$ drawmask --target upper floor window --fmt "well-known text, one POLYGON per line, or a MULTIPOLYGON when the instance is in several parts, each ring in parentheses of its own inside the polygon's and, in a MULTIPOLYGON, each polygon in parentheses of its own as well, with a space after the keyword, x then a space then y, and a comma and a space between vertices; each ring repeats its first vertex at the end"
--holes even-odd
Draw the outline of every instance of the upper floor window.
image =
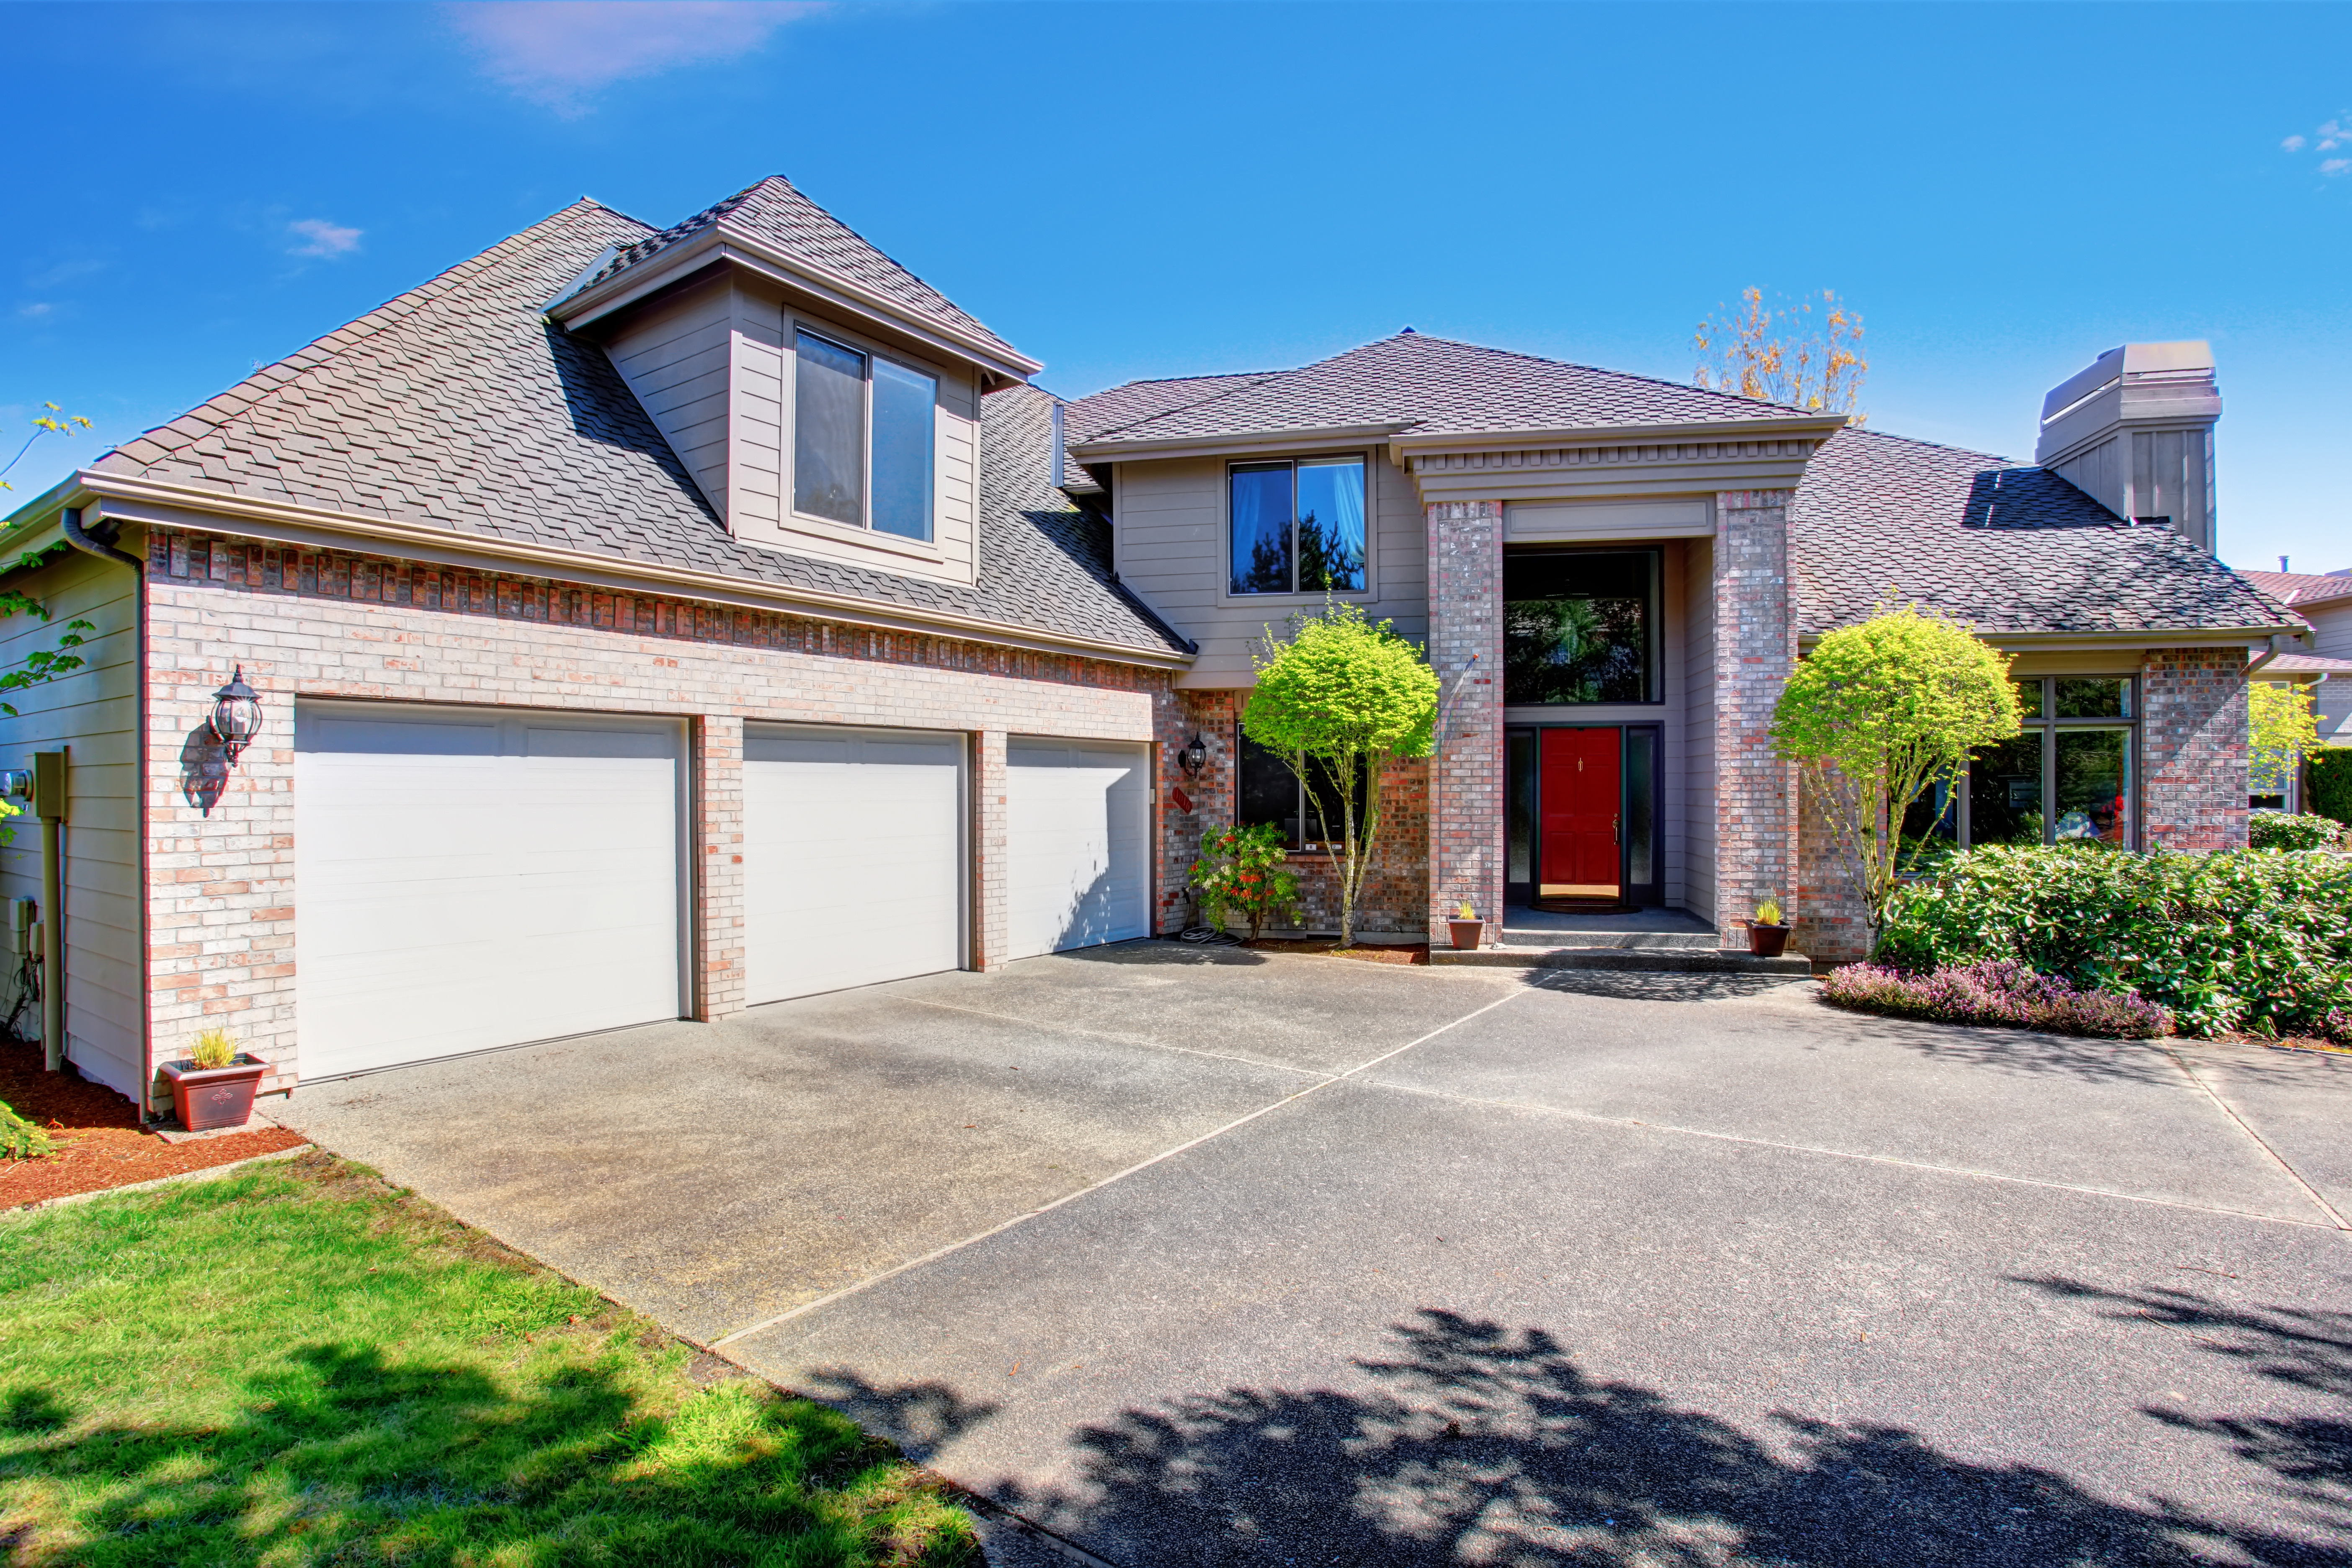
POLYGON ((1649 702, 1660 699, 1659 614, 1661 556, 1659 551, 1528 550, 1505 555, 1503 593, 1505 701, 1515 706, 1649 702))
POLYGON ((1229 468, 1229 587, 1234 595, 1364 591, 1367 576, 1365 460, 1354 456, 1338 458, 1238 463, 1229 468))
POLYGON ((919 540, 930 540, 938 380, 928 374, 803 331, 797 333, 795 345, 793 507, 796 512, 919 540))

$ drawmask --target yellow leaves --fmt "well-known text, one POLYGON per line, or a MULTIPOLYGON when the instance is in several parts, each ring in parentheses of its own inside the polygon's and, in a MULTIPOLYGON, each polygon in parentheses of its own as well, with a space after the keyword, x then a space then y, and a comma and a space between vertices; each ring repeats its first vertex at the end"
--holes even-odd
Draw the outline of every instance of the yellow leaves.
POLYGON ((1811 297, 1779 307, 1767 307, 1759 287, 1743 289, 1738 309, 1718 305, 1717 314, 1703 320, 1693 337, 1698 361, 1694 379, 1697 386, 1808 409, 1846 414, 1857 425, 1864 419, 1856 404, 1869 366, 1861 346, 1863 320, 1829 289, 1821 290, 1819 318, 1811 297))

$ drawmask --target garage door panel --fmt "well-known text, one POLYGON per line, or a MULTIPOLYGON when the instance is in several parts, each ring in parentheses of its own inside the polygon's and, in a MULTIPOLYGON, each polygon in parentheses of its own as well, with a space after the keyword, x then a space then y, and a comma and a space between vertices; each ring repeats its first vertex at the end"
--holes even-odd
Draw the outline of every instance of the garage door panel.
POLYGON ((965 891, 961 737, 854 730, 818 731, 746 726, 744 779, 744 867, 747 1003, 756 1004, 956 968, 962 960, 965 891))
POLYGON ((1008 740, 1008 893, 1011 956, 1024 957, 1149 934, 1149 750, 1140 744, 1015 738, 1008 740))
POLYGON ((298 1027, 305 1077, 329 1075, 678 1016, 681 998, 678 841, 683 735, 675 721, 583 724, 576 716, 457 715, 389 708, 377 712, 307 703, 298 711, 296 771, 298 1027))

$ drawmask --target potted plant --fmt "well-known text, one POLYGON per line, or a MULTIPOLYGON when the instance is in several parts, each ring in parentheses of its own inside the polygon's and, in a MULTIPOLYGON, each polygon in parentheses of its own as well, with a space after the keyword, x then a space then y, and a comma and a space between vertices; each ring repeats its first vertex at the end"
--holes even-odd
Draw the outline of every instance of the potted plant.
POLYGON ((1472 904, 1465 900, 1459 905, 1456 916, 1448 922, 1452 944, 1455 950, 1474 950, 1483 946, 1484 921, 1475 916, 1472 904))
POLYGON ((192 1042, 188 1059, 163 1063, 159 1069, 172 1087, 175 1111, 183 1127, 190 1131, 244 1125, 249 1119, 259 1080, 268 1069, 268 1063, 239 1051, 235 1037, 226 1029, 214 1028, 204 1031, 192 1042))
POLYGON ((1749 924, 1750 951, 1753 955, 1762 957, 1778 957, 1784 953, 1791 927, 1782 920, 1782 910, 1775 899, 1769 897, 1757 906, 1753 919, 1749 924))

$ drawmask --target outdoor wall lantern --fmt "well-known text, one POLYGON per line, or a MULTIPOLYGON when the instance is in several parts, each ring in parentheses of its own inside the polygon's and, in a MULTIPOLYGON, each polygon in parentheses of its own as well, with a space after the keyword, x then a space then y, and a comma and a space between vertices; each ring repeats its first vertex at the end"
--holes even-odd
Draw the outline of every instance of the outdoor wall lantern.
POLYGON ((1195 737, 1177 752, 1177 760, 1188 778, 1198 779, 1205 764, 1207 752, 1203 739, 1196 732, 1195 737))
POLYGON ((259 697, 242 679, 241 664, 236 667, 231 681, 217 690, 209 723, 213 733, 233 764, 243 749, 257 736, 262 727, 263 716, 259 697))

